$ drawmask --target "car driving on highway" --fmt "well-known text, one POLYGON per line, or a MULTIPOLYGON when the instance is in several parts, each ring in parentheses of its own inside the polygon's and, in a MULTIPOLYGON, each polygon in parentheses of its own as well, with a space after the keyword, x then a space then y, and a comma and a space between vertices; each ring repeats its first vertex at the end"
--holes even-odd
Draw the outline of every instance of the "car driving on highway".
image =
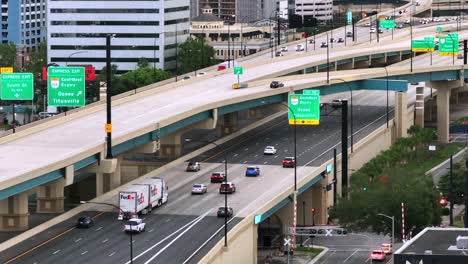
POLYGON ((246 83, 234 83, 233 85, 232 83, 232 88, 234 89, 247 88, 248 86, 248 84, 246 83))
POLYGON ((325 42, 321 42, 321 43, 320 47, 323 48, 328 47, 328 43, 325 42))
POLYGON ((126 232, 133 232, 140 233, 145 231, 145 225, 146 225, 143 221, 143 219, 135 218, 131 218, 130 221, 129 219, 125 225, 124 230, 126 232))
POLYGON ((231 194, 235 192, 236 192, 236 187, 234 183, 230 182, 224 182, 220 185, 219 189, 219 193, 222 194, 227 193, 231 194))
POLYGON ((284 168, 288 167, 290 168, 294 168, 295 166, 295 161, 294 157, 285 157, 282 161, 282 167, 284 168))
POLYGON ((82 217, 78 218, 76 225, 77 228, 88 228, 94 226, 94 221, 91 217, 87 216, 82 217))
POLYGON ((187 172, 195 172, 200 171, 201 167, 200 163, 198 162, 189 162, 186 169, 187 172))
POLYGON ((211 183, 217 183, 225 181, 226 176, 225 176, 224 172, 213 172, 211 176, 211 183))
POLYGON ((277 151, 275 147, 273 146, 266 146, 264 150, 264 154, 267 155, 273 155, 277 153, 277 151))
POLYGON ((259 167, 255 166, 248 166, 246 170, 245 176, 258 176, 260 175, 260 171, 259 167))
POLYGON ((203 184, 194 184, 192 187, 191 194, 202 194, 207 193, 207 186, 203 184))
POLYGON ((304 51, 304 45, 300 44, 296 46, 296 51, 304 51))
POLYGON ((288 47, 287 46, 283 46, 282 48, 281 46, 281 52, 287 52, 288 51, 288 47))
POLYGON ((284 84, 282 82, 278 81, 272 81, 270 84, 270 88, 277 88, 284 87, 284 84))
POLYGON ((284 55, 283 54, 282 51, 277 51, 275 54, 276 57, 280 57, 284 55))
POLYGON ((392 254, 392 244, 386 243, 385 243, 381 245, 381 249, 384 253, 388 255, 391 254, 392 254))
POLYGON ((233 215, 233 209, 231 207, 227 207, 227 211, 225 207, 219 207, 217 213, 217 217, 232 217, 233 215))

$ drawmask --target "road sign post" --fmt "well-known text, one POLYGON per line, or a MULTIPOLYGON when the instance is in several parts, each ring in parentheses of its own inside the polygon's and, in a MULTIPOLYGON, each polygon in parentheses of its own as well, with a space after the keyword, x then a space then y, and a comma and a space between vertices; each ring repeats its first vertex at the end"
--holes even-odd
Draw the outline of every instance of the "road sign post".
POLYGON ((318 125, 320 121, 320 90, 304 90, 302 94, 290 94, 288 100, 288 104, 289 108, 288 115, 289 124, 304 125, 318 125))
POLYGON ((238 85, 240 85, 240 75, 243 75, 243 67, 237 66, 235 66, 233 71, 234 75, 237 75, 238 79, 238 85))
POLYGON ((85 105, 85 69, 82 67, 48 67, 48 105, 50 106, 81 107, 85 105))
POLYGON ((31 73, 4 73, 0 75, 1 85, 1 96, 0 96, 2 100, 33 100, 34 93, 33 74, 31 73))

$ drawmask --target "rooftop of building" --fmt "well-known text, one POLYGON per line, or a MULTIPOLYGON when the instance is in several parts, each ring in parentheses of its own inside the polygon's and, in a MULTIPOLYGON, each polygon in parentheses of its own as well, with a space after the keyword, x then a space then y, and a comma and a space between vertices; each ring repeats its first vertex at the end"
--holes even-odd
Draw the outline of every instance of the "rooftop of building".
POLYGON ((395 254, 399 254, 408 255, 412 254, 421 255, 427 254, 434 255, 459 255, 463 256, 468 254, 468 250, 458 249, 456 246, 458 236, 468 236, 468 228, 446 228, 430 227, 425 229, 409 241, 404 244, 395 254), (427 252, 431 250, 431 253, 427 252))

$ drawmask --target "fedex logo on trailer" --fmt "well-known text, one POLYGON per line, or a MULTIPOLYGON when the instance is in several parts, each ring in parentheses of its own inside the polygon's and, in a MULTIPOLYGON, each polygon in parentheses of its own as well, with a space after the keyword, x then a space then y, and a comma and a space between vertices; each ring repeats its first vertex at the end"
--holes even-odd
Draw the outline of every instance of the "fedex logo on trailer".
POLYGON ((144 200, 144 196, 145 195, 141 194, 137 196, 137 201, 138 205, 144 203, 145 199, 144 200))
POLYGON ((130 194, 121 194, 120 197, 120 199, 129 200, 133 200, 134 198, 134 196, 130 194))
POLYGON ((156 196, 158 192, 157 185, 150 185, 151 191, 152 196, 156 196))

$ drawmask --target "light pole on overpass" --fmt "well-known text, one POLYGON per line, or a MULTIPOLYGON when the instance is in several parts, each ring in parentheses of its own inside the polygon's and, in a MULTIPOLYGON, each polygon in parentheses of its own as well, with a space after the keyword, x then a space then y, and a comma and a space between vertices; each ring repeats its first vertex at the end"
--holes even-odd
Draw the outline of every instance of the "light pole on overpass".
POLYGON ((389 76, 388 71, 386 67, 383 67, 386 73, 386 126, 388 129, 389 125, 389 76))
POLYGON ((348 88, 350 92, 350 112, 351 110, 350 119, 350 127, 351 131, 350 135, 351 143, 351 153, 353 153, 353 101, 352 88, 349 84, 348 82, 343 79, 339 78, 330 79, 333 81, 335 80, 343 82, 348 88))
MULTIPOLYGON (((216 143, 212 141, 195 140, 189 139, 185 139, 186 143, 191 141, 204 143, 213 144, 222 154, 223 152, 224 160, 224 173, 225 177, 224 182, 228 182, 227 164, 228 165, 227 155, 226 151, 222 148, 216 143)), ((227 220, 228 216, 227 211, 228 213, 227 200, 227 191, 225 191, 224 200, 225 200, 224 213, 224 221, 225 219, 224 228, 224 245, 227 249, 228 246, 227 237, 228 230, 227 228, 228 222, 227 220)))
POLYGON ((391 237, 392 250, 394 247, 394 220, 395 220, 394 216, 389 216, 385 214, 379 213, 377 215, 385 217, 392 220, 392 239, 391 237))
POLYGON ((111 111, 111 103, 112 81, 112 77, 111 54, 111 39, 115 36, 112 34, 106 34, 106 69, 107 73, 106 90, 106 125, 105 129, 107 134, 106 140, 107 146, 107 150, 106 159, 113 159, 112 148, 112 125, 111 118, 112 120, 111 111))
POLYGON ((69 55, 66 63, 66 66, 68 66, 68 63, 70 59, 73 55, 85 53, 88 53, 88 51, 76 51, 78 52, 74 52, 69 55))
MULTIPOLYGON (((124 214, 126 212, 119 207, 113 204, 109 203, 96 202, 84 201, 80 201, 81 204, 97 204, 110 206, 116 208, 124 214)), ((133 237, 132 226, 130 225, 129 224, 130 228, 130 263, 133 264, 133 237)))

